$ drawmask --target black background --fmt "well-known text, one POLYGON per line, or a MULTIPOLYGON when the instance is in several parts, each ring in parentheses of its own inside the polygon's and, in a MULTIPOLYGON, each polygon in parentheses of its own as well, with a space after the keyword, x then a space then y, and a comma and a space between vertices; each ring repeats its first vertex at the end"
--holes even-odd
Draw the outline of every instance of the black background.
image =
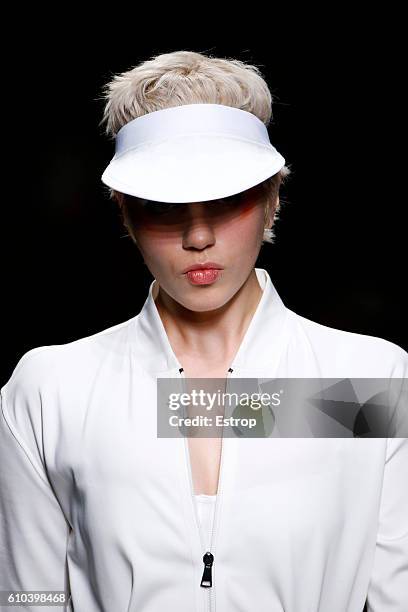
POLYGON ((178 8, 171 11, 167 28, 164 13, 147 17, 112 6, 109 15, 84 23, 81 15, 47 15, 44 23, 38 13, 31 28, 29 15, 25 14, 25 31, 15 24, 11 29, 14 49, 10 48, 3 72, 6 109, 3 116, 3 172, 1 261, 2 327, 2 359, 0 383, 4 385, 21 354, 37 346, 65 343, 92 334, 132 317, 141 310, 152 278, 121 223, 115 204, 110 201, 99 178, 114 152, 99 123, 102 116, 101 88, 114 75, 158 54, 184 49, 254 63, 261 69, 274 97, 273 120, 269 128, 271 141, 290 164, 293 173, 281 192, 282 212, 276 227, 276 245, 264 245, 256 266, 266 268, 286 305, 297 313, 331 327, 382 337, 408 349, 406 321, 406 192, 398 187, 404 148, 399 152, 400 120, 398 111, 402 73, 397 20, 391 23, 382 15, 365 15, 358 21, 355 12, 307 14, 307 18, 258 13, 238 28, 233 19, 222 26, 213 11, 206 27, 202 23, 204 8, 176 31, 172 26, 179 21, 178 8))

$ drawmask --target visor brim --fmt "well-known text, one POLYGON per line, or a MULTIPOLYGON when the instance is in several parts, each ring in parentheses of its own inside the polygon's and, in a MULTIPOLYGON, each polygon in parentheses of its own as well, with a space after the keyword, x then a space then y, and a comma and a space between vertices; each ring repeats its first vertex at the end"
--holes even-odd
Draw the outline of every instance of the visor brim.
POLYGON ((102 182, 112 189, 130 195, 150 200, 172 203, 202 202, 226 197, 246 190, 258 184, 277 173, 285 165, 285 158, 271 145, 264 145, 254 142, 231 138, 223 138, 200 134, 193 137, 165 140, 159 143, 140 145, 112 159, 102 176, 102 182))

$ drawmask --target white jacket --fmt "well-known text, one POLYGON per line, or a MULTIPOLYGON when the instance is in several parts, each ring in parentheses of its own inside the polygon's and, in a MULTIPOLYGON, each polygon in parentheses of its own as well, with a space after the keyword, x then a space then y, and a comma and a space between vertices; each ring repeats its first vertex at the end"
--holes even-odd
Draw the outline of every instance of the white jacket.
MULTIPOLYGON (((0 590, 71 590, 70 608, 75 612, 323 612, 361 612, 368 593, 368 612, 408 612, 408 438, 332 438, 224 439, 211 551, 214 556, 212 588, 201 588, 204 552, 197 523, 186 438, 158 438, 156 431, 156 378, 183 376, 181 364, 173 352, 153 299, 158 285, 153 281, 141 313, 129 320, 88 337, 62 345, 42 346, 24 353, 1 392, 0 443, 0 590)), ((379 338, 337 330, 312 322, 285 307, 265 270, 255 269, 264 292, 227 377, 408 377, 408 354, 399 346, 379 338)))

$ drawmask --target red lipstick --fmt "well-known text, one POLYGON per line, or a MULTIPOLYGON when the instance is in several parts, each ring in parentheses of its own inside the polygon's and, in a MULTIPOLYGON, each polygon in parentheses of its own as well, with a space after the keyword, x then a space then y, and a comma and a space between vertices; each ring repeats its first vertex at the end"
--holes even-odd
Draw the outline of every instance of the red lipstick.
POLYGON ((223 267, 215 262, 209 262, 211 261, 200 264, 194 264, 184 269, 183 272, 191 283, 195 285, 204 285, 211 284, 217 280, 221 274, 223 267))

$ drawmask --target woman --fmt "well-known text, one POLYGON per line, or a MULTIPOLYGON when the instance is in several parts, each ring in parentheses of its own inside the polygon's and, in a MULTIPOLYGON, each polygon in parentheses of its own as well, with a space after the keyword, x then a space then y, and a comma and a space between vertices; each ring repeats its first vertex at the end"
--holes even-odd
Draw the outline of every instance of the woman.
POLYGON ((78 612, 135 612, 188 611, 361 612, 367 599, 370 612, 401 612, 407 608, 407 438, 352 439, 338 424, 337 435, 315 439, 285 437, 159 436, 157 405, 160 389, 187 390, 189 379, 202 378, 232 381, 286 378, 334 378, 407 379, 408 355, 402 348, 385 340, 334 329, 310 321, 285 308, 266 270, 254 267, 263 241, 272 241, 272 228, 279 206, 279 186, 289 172, 284 159, 268 141, 266 128, 271 116, 271 95, 258 69, 238 61, 213 58, 189 51, 160 55, 116 77, 106 86, 105 120, 108 134, 116 136, 116 153, 102 178, 119 205, 125 224, 154 279, 141 312, 128 321, 68 344, 38 347, 24 354, 1 393, 1 590, 60 590, 70 593, 69 609, 78 612))

